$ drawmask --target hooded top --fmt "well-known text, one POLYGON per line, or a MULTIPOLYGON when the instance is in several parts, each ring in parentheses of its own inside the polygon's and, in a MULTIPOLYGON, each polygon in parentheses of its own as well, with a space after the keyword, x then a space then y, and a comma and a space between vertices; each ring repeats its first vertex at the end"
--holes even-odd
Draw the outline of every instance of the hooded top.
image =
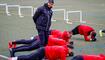
POLYGON ((33 20, 36 26, 36 29, 45 30, 45 31, 49 31, 51 24, 51 19, 53 14, 53 10, 52 12, 51 8, 49 8, 47 3, 46 3, 42 6, 37 8, 37 9, 33 17, 33 20))

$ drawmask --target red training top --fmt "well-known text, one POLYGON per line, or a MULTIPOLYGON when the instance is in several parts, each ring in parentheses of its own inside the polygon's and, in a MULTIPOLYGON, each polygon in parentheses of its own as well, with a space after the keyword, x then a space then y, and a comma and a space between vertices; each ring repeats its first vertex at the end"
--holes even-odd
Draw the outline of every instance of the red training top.
POLYGON ((45 57, 49 60, 59 60, 57 59, 62 60, 66 60, 66 57, 68 50, 69 49, 65 46, 46 46, 45 49, 45 57))
POLYGON ((47 46, 48 44, 48 46, 59 45, 57 46, 67 45, 67 42, 66 41, 62 39, 56 38, 52 35, 49 35, 48 42, 47 46))
POLYGON ((86 41, 90 41, 90 38, 88 38, 90 32, 95 30, 92 28, 92 27, 84 25, 79 25, 78 28, 79 34, 84 35, 84 37, 86 41))
POLYGON ((105 60, 105 56, 103 55, 83 55, 83 59, 86 60, 105 60))
POLYGON ((60 32, 62 31, 56 30, 52 30, 51 32, 51 36, 52 35, 55 37, 60 38, 66 41, 67 43, 69 41, 70 37, 70 35, 68 31, 60 32))

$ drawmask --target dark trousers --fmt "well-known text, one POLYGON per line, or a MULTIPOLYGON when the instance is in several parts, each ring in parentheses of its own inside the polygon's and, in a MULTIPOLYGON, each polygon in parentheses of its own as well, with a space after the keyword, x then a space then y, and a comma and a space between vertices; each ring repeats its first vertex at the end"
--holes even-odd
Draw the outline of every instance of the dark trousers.
POLYGON ((83 60, 83 57, 80 55, 76 55, 78 56, 74 56, 71 60, 83 60))
POLYGON ((45 49, 46 48, 42 47, 40 48, 36 50, 34 50, 36 51, 28 55, 24 55, 18 56, 18 59, 16 60, 42 60, 44 58, 45 54, 45 49))
POLYGON ((12 49, 12 53, 13 52, 11 56, 16 56, 14 55, 16 51, 17 52, 26 51, 31 51, 36 49, 40 47, 40 40, 34 40, 36 39, 31 40, 27 40, 23 39, 21 40, 17 40, 14 42, 12 43, 21 44, 25 44, 21 46, 19 46, 17 47, 12 49))
POLYGON ((105 33, 105 29, 101 31, 103 32, 104 33, 105 33))
POLYGON ((46 46, 46 45, 48 41, 48 39, 49 31, 42 30, 38 29, 37 32, 38 30, 39 39, 40 37, 41 45, 39 46, 43 47, 41 46, 46 46))
POLYGON ((33 40, 29 39, 30 40, 23 39, 19 39, 21 40, 17 40, 11 43, 14 44, 31 44, 37 40, 35 39, 31 39, 33 40))
POLYGON ((73 31, 71 31, 73 35, 79 34, 78 27, 80 26, 78 26, 73 29, 71 30, 73 31))

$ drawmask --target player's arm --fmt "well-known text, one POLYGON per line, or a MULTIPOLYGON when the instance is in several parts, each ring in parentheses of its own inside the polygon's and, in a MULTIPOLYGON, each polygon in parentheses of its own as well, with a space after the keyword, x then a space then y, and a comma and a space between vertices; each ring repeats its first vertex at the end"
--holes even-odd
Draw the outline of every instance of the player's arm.
POLYGON ((59 59, 62 60, 66 60, 66 56, 63 56, 59 59))
POLYGON ((66 52, 62 51, 60 60, 66 60, 66 56, 67 56, 66 52))
POLYGON ((35 24, 37 19, 41 14, 41 10, 43 9, 39 8, 38 8, 35 13, 33 17, 34 22, 35 24))
POLYGON ((90 41, 93 40, 88 37, 90 36, 84 35, 85 40, 88 41, 90 41))

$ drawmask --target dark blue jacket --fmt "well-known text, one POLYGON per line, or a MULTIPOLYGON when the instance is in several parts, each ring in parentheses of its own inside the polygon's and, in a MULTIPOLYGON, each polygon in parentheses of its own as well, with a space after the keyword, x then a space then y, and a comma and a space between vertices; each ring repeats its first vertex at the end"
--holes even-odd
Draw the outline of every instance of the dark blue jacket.
POLYGON ((36 25, 36 29, 41 29, 42 30, 49 31, 49 29, 51 25, 51 20, 53 12, 52 12, 51 8, 48 8, 47 2, 46 4, 45 4, 37 9, 33 17, 34 22, 36 25))

